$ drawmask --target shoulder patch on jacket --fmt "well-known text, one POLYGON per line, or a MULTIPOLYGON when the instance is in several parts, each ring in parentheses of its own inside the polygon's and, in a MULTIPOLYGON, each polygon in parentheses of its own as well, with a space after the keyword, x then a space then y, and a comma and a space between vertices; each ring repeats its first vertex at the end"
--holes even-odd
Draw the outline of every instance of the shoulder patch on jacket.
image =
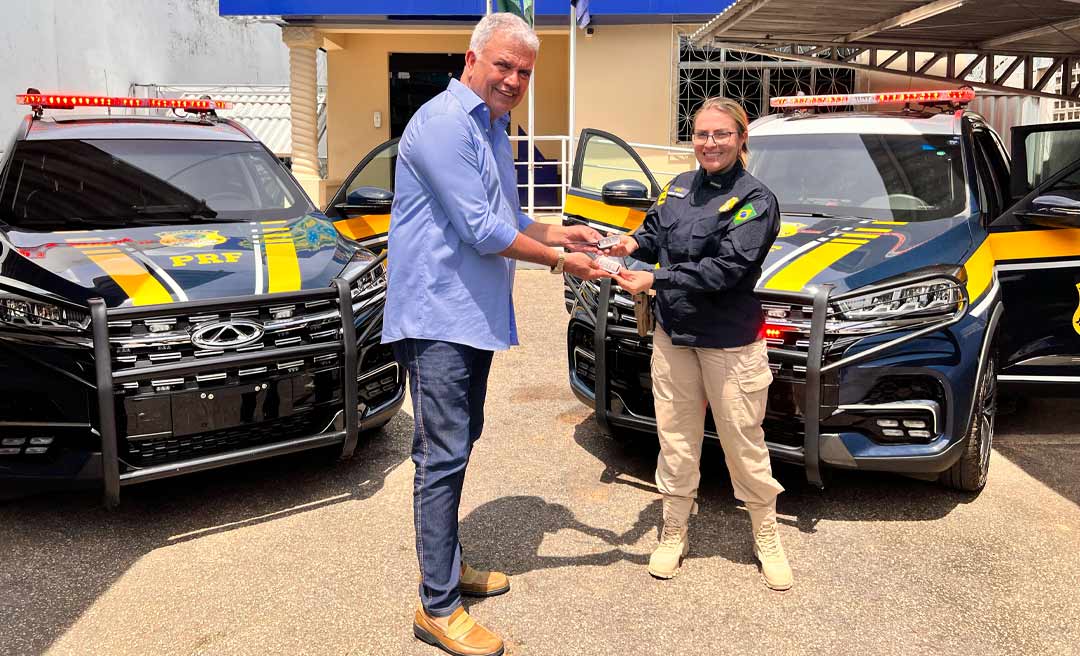
POLYGON ((748 202, 737 212, 732 222, 732 225, 738 225, 760 216, 760 214, 752 202, 748 202))
POLYGON ((732 196, 718 209, 718 213, 725 213, 730 211, 733 209, 740 199, 738 196, 732 196))
POLYGON ((668 194, 673 197, 678 198, 685 198, 689 192, 689 188, 672 185, 668 189, 668 194))

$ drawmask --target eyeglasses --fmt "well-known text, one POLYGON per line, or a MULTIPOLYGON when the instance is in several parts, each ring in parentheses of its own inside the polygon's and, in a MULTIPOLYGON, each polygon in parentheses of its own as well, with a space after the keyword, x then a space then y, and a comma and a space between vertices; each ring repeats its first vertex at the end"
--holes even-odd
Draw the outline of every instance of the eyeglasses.
POLYGON ((737 132, 729 131, 717 131, 713 132, 701 131, 695 131, 692 135, 693 142, 699 144, 707 144, 711 136, 715 144, 727 143, 737 132))

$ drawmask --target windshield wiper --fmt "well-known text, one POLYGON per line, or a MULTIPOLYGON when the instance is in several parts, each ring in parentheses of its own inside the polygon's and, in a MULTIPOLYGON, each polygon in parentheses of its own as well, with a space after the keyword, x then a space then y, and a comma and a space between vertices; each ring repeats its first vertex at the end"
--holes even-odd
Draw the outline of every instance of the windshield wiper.
POLYGON ((813 218, 836 219, 864 219, 870 217, 864 217, 852 215, 837 215, 823 212, 797 211, 783 211, 782 209, 781 213, 786 215, 799 216, 804 216, 813 218))
POLYGON ((203 220, 212 219, 217 217, 217 212, 213 210, 204 202, 200 202, 198 205, 180 204, 167 204, 132 206, 132 210, 136 215, 141 216, 180 215, 184 217, 199 220, 203 220))

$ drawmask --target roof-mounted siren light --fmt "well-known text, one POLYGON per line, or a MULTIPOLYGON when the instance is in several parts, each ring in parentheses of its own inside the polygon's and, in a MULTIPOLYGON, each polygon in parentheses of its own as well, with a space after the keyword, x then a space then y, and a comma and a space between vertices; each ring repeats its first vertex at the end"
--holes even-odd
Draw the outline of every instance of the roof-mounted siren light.
POLYGON ((29 88, 26 94, 16 94, 16 104, 31 106, 35 116, 40 117, 44 109, 73 109, 77 107, 128 108, 161 109, 182 109, 189 112, 213 114, 215 110, 233 108, 233 103, 209 98, 193 99, 146 98, 140 97, 120 97, 62 94, 42 94, 37 89, 29 88))
POLYGON ((808 107, 876 105, 883 104, 919 104, 923 105, 946 104, 962 105, 975 99, 975 91, 969 87, 960 89, 849 94, 833 94, 827 95, 774 97, 770 101, 770 107, 784 109, 796 109, 808 107))

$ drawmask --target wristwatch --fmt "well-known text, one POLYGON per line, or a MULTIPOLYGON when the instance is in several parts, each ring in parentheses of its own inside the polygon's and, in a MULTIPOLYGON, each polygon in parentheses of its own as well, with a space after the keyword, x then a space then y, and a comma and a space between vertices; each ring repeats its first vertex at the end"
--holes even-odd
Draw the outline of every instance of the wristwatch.
POLYGON ((552 274, 559 274, 563 273, 564 266, 566 255, 563 251, 558 254, 557 262, 549 268, 552 274))

